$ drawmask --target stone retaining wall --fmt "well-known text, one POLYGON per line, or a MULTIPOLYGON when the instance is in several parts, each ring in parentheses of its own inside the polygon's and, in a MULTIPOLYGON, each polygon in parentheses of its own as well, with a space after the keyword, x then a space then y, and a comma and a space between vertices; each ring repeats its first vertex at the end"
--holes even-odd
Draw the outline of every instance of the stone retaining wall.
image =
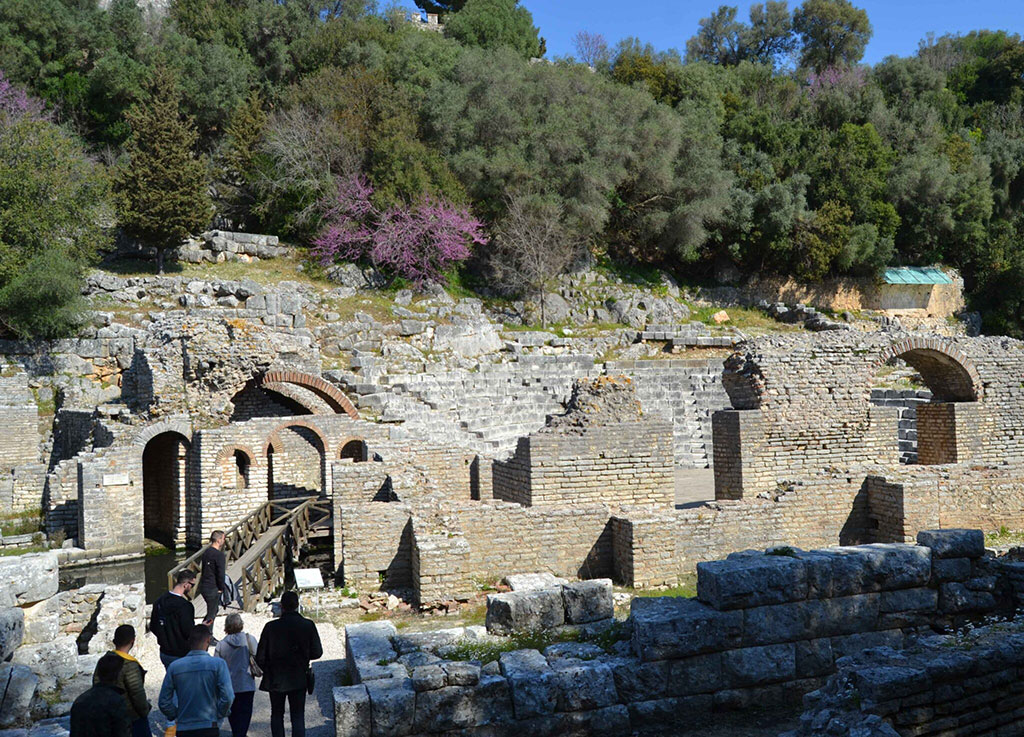
POLYGON ((403 637, 388 622, 346 627, 347 658, 355 686, 334 689, 337 736, 374 734, 423 735, 451 730, 485 730, 494 736, 556 733, 623 735, 684 722, 690 730, 713 724, 713 712, 793 700, 824 683, 840 658, 877 646, 902 647, 908 634, 970 614, 989 614, 1008 591, 1000 563, 985 557, 981 531, 950 530, 921 533, 921 545, 879 544, 803 552, 790 548, 739 553, 698 567, 698 598, 634 598, 625 630, 631 638, 605 649, 586 642, 553 644, 544 651, 520 650, 502 653, 498 662, 486 665, 444 660, 444 646, 488 639, 473 629, 403 637))

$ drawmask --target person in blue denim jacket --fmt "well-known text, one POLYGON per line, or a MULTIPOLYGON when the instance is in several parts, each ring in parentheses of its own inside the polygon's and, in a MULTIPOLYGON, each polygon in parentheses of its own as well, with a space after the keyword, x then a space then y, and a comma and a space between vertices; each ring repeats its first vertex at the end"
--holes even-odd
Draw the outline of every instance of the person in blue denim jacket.
POLYGON ((212 633, 206 625, 195 625, 189 637, 189 653, 169 665, 159 695, 159 710, 170 720, 176 720, 178 737, 218 737, 220 723, 228 715, 234 696, 229 672, 225 661, 208 654, 212 633))

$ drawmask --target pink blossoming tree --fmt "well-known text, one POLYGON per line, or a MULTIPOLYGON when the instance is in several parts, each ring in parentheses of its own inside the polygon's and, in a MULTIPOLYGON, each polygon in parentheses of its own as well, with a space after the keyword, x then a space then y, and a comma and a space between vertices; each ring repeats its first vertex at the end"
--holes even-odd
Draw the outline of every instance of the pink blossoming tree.
POLYGON ((45 117, 43 112, 44 108, 42 101, 27 94, 24 89, 15 85, 0 70, 0 123, 12 124, 20 120, 28 118, 40 120, 45 117))
POLYGON ((443 199, 426 196, 413 206, 394 207, 383 210, 371 203, 373 188, 364 178, 339 180, 335 197, 325 207, 324 226, 313 242, 314 252, 322 264, 327 265, 340 260, 367 260, 376 267, 385 269, 420 286, 427 282, 440 282, 446 269, 469 258, 472 244, 486 244, 482 223, 471 215, 466 208, 456 206, 443 199))

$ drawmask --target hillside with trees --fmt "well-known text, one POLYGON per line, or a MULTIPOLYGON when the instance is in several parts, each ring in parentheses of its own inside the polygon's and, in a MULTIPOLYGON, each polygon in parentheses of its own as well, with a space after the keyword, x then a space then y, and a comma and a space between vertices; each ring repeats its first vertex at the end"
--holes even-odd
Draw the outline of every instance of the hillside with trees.
POLYGON ((414 283, 442 279, 459 269, 463 281, 489 293, 527 293, 586 254, 622 265, 658 265, 692 281, 713 279, 716 272, 775 273, 812 281, 834 275, 874 275, 884 266, 945 263, 959 269, 988 331, 1024 336, 1024 40, 1004 31, 965 29, 961 35, 925 39, 911 58, 890 57, 872 67, 860 63, 873 30, 866 13, 845 0, 766 1, 743 18, 729 5, 713 11, 676 50, 658 50, 636 38, 615 45, 581 28, 575 58, 545 58, 545 43, 529 12, 514 0, 417 1, 423 9, 442 13, 443 33, 428 32, 368 0, 173 0, 165 15, 142 9, 132 0, 111 0, 106 10, 89 0, 5 0, 0 6, 0 318, 8 334, 47 336, 73 331, 78 275, 120 233, 162 252, 216 217, 238 229, 273 233, 308 250, 310 261, 366 260, 414 283), (57 272, 39 296, 41 268, 57 272), (62 306, 40 317, 39 305, 62 306))

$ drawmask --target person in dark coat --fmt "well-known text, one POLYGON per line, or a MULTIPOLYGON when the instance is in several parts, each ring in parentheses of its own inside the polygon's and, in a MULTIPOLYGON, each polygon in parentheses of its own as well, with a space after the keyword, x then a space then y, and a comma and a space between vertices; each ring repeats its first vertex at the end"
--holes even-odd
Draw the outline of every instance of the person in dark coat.
POLYGON ((264 674, 259 690, 269 692, 271 707, 271 737, 284 737, 284 705, 287 700, 293 737, 305 737, 305 700, 307 692, 307 672, 311 660, 319 659, 323 654, 321 642, 314 622, 300 615, 298 595, 293 591, 286 591, 281 598, 281 617, 266 624, 259 640, 256 661, 264 674))
POLYGON ((79 696, 73 703, 70 714, 70 737, 131 737, 131 722, 128 712, 124 693, 116 684, 125 661, 116 654, 108 653, 100 658, 95 669, 96 684, 79 696))
POLYGON ((195 608, 186 596, 195 583, 195 573, 188 569, 179 571, 175 579, 175 584, 171 590, 161 595, 154 604, 149 629, 158 639, 161 663, 166 667, 179 658, 187 655, 189 651, 189 637, 195 624, 195 608))
MULTIPOLYGON (((151 706, 147 698, 145 688, 145 671, 140 664, 130 653, 136 641, 136 633, 133 626, 125 624, 116 628, 113 639, 115 650, 109 652, 124 661, 115 685, 123 691, 129 717, 131 721, 132 737, 148 737, 151 733, 148 722, 148 715, 151 710, 151 706)), ((93 685, 99 684, 98 667, 93 677, 93 685)))
POLYGON ((218 612, 221 598, 225 585, 224 581, 226 572, 226 557, 223 550, 226 539, 225 533, 219 529, 211 534, 209 544, 201 557, 202 565, 199 586, 199 592, 206 603, 207 609, 203 622, 211 628, 218 612))

